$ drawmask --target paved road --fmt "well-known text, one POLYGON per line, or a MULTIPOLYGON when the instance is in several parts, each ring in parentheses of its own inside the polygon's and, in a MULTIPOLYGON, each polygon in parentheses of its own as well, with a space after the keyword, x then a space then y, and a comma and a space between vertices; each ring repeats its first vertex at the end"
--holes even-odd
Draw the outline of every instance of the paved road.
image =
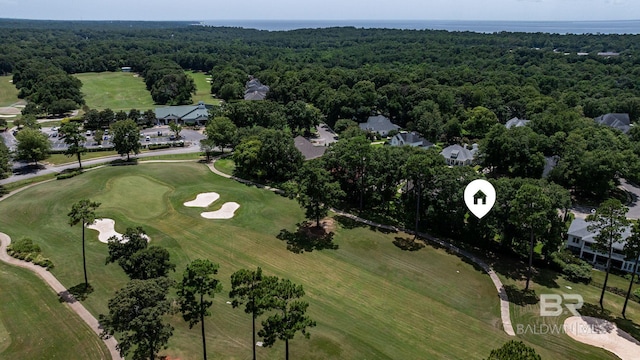
MULTIPOLYGON (((637 185, 630 182, 625 179, 620 179, 620 188, 628 193, 630 197, 629 199, 630 201, 625 205, 630 209, 627 213, 627 218, 632 219, 640 219, 640 187, 637 185)), ((585 218, 594 211, 594 208, 585 206, 575 205, 571 208, 571 212, 578 218, 585 218)))
POLYGON ((332 143, 337 142, 338 135, 330 128, 325 124, 321 124, 317 126, 316 127, 318 134, 318 142, 322 144, 327 146, 332 143))
POLYGON ((627 217, 633 219, 640 219, 640 187, 627 181, 626 179, 620 179, 620 187, 625 190, 630 194, 631 198, 631 202, 627 205, 629 208, 629 212, 627 213, 627 217))
MULTIPOLYGON (((0 185, 2 185, 43 175, 61 172, 61 171, 77 167, 77 163, 73 162, 68 164, 56 166, 46 166, 45 168, 36 170, 22 174, 15 174, 6 179, 0 180, 0 185)), ((135 158, 142 158, 163 155, 179 154, 200 152, 199 146, 188 146, 190 147, 174 148, 164 150, 160 150, 138 154, 135 158)), ((119 155, 115 155, 89 160, 83 161, 83 166, 93 165, 106 163, 123 158, 119 155)))

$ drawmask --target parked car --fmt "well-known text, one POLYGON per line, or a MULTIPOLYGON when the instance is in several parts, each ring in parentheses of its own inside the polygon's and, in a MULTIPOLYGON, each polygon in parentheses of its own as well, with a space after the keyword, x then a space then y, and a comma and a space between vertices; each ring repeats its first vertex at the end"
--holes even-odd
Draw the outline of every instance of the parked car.
POLYGON ((151 140, 150 136, 146 136, 145 141, 150 141, 151 140))
POLYGON ((90 130, 87 130, 85 134, 87 137, 91 136, 91 134, 92 134, 90 130))
POLYGON ((174 136, 173 134, 169 136, 169 140, 172 141, 174 141, 176 139, 175 134, 174 136))

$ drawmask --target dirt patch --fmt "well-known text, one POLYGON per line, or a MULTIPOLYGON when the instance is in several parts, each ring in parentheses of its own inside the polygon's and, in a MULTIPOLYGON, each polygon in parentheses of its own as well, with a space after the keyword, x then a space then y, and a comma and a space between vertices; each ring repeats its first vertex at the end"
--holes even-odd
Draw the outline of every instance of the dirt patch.
POLYGON ((318 227, 315 221, 306 221, 300 224, 298 231, 303 234, 310 237, 317 238, 322 238, 326 237, 329 233, 333 233, 336 227, 335 222, 333 218, 328 217, 320 220, 320 226, 318 227))

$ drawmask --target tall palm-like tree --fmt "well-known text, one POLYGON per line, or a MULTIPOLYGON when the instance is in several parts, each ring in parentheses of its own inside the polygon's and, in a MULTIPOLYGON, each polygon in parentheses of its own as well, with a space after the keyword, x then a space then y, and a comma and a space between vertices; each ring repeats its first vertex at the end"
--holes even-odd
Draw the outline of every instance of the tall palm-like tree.
POLYGON ((87 199, 83 199, 73 204, 71 210, 68 214, 69 218, 69 225, 72 226, 82 223, 82 246, 83 264, 85 288, 88 288, 88 282, 86 265, 85 242, 85 226, 95 223, 95 209, 99 207, 101 203, 93 202, 87 199))
POLYGON ((640 254, 640 222, 637 221, 633 224, 631 236, 626 239, 626 243, 624 246, 624 251, 627 257, 635 260, 633 270, 631 274, 631 278, 625 300, 622 312, 623 318, 627 319, 625 314, 628 302, 636 273, 638 270, 638 266, 640 254))

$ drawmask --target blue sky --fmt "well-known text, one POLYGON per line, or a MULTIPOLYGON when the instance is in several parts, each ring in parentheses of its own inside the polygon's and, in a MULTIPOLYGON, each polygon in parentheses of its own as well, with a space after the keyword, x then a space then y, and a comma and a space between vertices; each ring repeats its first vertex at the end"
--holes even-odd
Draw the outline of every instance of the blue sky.
POLYGON ((0 0, 0 17, 14 18, 76 20, 210 20, 223 19, 227 20, 246 19, 336 20, 352 19, 383 20, 592 20, 640 20, 640 0, 384 0, 223 0, 41 0, 0 0))

